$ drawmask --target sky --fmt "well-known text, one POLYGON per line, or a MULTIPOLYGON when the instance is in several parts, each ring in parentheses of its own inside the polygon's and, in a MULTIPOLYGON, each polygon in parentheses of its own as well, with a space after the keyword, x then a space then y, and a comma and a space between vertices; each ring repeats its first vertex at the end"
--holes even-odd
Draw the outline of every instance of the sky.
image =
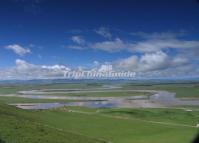
POLYGON ((0 80, 11 79, 19 79, 61 77, 65 71, 84 71, 107 72, 122 72, 127 71, 135 73, 135 77, 154 78, 172 78, 199 77, 199 7, 199 1, 195 0, 114 0, 0 0, 0 80))

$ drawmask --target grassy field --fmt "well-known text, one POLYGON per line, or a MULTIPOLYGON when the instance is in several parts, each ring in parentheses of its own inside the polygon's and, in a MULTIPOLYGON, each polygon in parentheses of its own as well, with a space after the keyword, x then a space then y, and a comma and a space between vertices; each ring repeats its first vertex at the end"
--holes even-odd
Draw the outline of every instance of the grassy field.
POLYGON ((172 92, 175 92, 176 93, 176 97, 179 98, 199 98, 199 84, 195 84, 189 83, 191 84, 163 84, 157 85, 159 84, 146 85, 138 84, 140 85, 130 84, 123 84, 122 88, 123 87, 125 89, 141 89, 158 90, 164 90, 172 92))
MULTIPOLYGON (((121 88, 124 89, 132 89, 130 90, 136 89, 140 89, 159 90, 166 90, 171 92, 175 92, 177 97, 180 98, 199 98, 199 83, 190 83, 182 84, 178 83, 167 84, 169 83, 161 84, 147 84, 123 83, 117 83, 119 84, 114 84, 114 85, 123 87, 121 88)), ((89 89, 102 88, 104 84, 100 83, 91 83, 87 84, 83 83, 64 83, 60 84, 56 83, 58 84, 40 84, 16 85, 0 85, 0 94, 7 94, 16 93, 19 91, 24 90, 28 90, 49 89, 89 89)), ((128 92, 123 92, 122 94, 114 92, 110 93, 105 93, 92 93, 72 94, 61 94, 59 95, 64 95, 87 96, 113 96, 120 96, 139 95, 147 94, 148 93, 128 92)))
POLYGON ((91 84, 81 83, 57 83, 53 84, 0 84, 0 93, 3 94, 8 94, 15 93, 19 91, 26 90, 31 90, 35 89, 33 90, 46 89, 89 89, 102 87, 102 84, 95 83, 91 84))
MULTIPOLYGON (((199 124, 199 109, 195 106, 188 106, 181 109, 168 108, 156 109, 113 109, 103 108, 97 109, 93 108, 73 107, 64 107, 55 109, 34 111, 30 110, 23 110, 15 108, 16 107, 6 105, 5 103, 27 103, 50 102, 67 102, 70 100, 65 100, 33 99, 13 97, 0 97, 0 143, 80 143, 155 143, 190 143, 199 130, 195 127, 198 122, 199 124), (187 112, 184 108, 194 110, 191 112, 187 112)), ((127 89, 142 89, 165 90, 176 92, 178 97, 195 98, 199 97, 198 86, 194 84, 179 84, 147 85, 121 84, 122 88, 127 89)), ((34 85, 0 85, 0 94, 11 94, 21 90, 44 89, 67 89, 72 88, 76 89, 79 88, 86 89, 99 88, 103 86, 100 84, 66 84, 34 85)), ((96 93, 82 94, 82 96, 125 96, 133 93, 127 93, 129 92, 120 93, 109 92, 111 93, 96 93)))
POLYGON ((133 142, 140 143, 178 143, 189 143, 197 132, 197 129, 193 127, 197 122, 199 112, 192 112, 190 113, 182 110, 170 109, 135 109, 99 109, 93 109, 70 107, 41 111, 25 111, 8 106, 4 104, 0 104, 0 139, 7 143, 41 143, 45 142, 68 143, 95 143, 99 142, 129 143, 133 142), (158 123, 154 122, 149 121, 158 121, 158 123))
MULTIPOLYGON (((55 94, 57 95, 68 96, 82 96, 97 97, 113 97, 128 96, 132 96, 147 95, 151 95, 151 93, 143 92, 126 91, 122 92, 123 91, 117 92, 109 92, 103 91, 105 92, 96 92, 88 93, 90 92, 86 93, 71 93, 61 94, 63 93, 59 94, 55 94)), ((47 94, 50 95, 55 95, 53 94, 47 94)))
POLYGON ((73 101, 71 102, 77 102, 81 100, 73 100, 57 99, 33 99, 29 98, 17 97, 0 97, 0 103, 4 103, 8 104, 15 103, 52 103, 57 102, 62 103, 69 102, 73 101))
MULTIPOLYGON (((119 116, 131 118, 143 119, 145 120, 152 121, 165 122, 170 123, 183 124, 195 126, 199 121, 198 122, 199 116, 199 111, 197 110, 191 109, 194 111, 190 112, 186 111, 186 107, 185 109, 166 108, 161 108, 163 109, 111 109, 103 111, 101 112, 106 114, 119 116)), ((187 109, 189 109, 188 107, 187 109)))
POLYGON ((112 110, 104 109, 100 109, 100 113, 97 109, 87 109, 77 108, 79 109, 71 108, 61 109, 51 110, 42 112, 40 116, 44 123, 50 125, 54 127, 81 133, 95 138, 99 138, 116 143, 129 143, 133 142, 140 143, 168 143, 179 143, 177 142, 185 143, 190 142, 196 133, 197 129, 193 127, 197 122, 198 116, 198 112, 191 113, 191 116, 184 111, 165 109, 159 109, 159 111, 151 109, 145 110, 122 109, 124 113, 120 112, 121 113, 115 115, 112 110), (129 116, 123 116, 125 112, 129 112, 134 113, 129 116), (154 118, 154 114, 156 115, 154 118))
POLYGON ((98 143, 103 142, 103 141, 92 138, 79 134, 61 130, 56 128, 53 128, 44 124, 41 124, 38 114, 32 111, 23 111, 19 109, 13 108, 15 107, 10 107, 4 104, 0 104, 0 137, 1 143, 53 143, 98 143))

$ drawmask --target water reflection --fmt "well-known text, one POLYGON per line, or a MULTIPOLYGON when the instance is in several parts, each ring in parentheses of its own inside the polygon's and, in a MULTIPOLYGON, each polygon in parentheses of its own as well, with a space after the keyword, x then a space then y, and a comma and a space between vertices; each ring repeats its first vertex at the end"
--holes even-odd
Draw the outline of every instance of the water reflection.
MULTIPOLYGON (((23 95, 22 93, 17 95, 6 95, 9 96, 14 96, 27 98, 38 99, 63 99, 72 100, 75 102, 57 103, 45 103, 25 104, 12 104, 19 108, 26 109, 47 109, 59 107, 64 106, 77 106, 93 108, 115 108, 113 107, 122 108, 157 108, 161 107, 180 106, 184 105, 182 106, 190 105, 199 106, 199 100, 191 99, 179 99, 175 97, 175 93, 173 93, 165 91, 143 90, 131 90, 129 91, 144 92, 151 92, 151 96, 142 95, 138 96, 134 96, 106 97, 98 97, 78 96, 64 96, 44 95, 40 95, 38 91, 23 91, 23 95)), ((80 91, 78 90, 78 92, 82 92, 80 91)), ((125 92, 125 90, 122 91, 125 92)))

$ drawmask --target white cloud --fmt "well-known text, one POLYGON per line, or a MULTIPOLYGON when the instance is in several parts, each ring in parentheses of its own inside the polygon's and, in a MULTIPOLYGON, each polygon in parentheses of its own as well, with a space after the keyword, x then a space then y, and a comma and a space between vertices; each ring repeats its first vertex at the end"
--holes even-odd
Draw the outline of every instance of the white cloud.
POLYGON ((102 50, 108 52, 114 52, 127 51, 133 53, 137 52, 142 53, 146 53, 160 51, 170 49, 175 49, 185 53, 188 55, 193 56, 198 55, 199 41, 197 40, 192 40, 178 39, 178 37, 183 36, 185 32, 174 33, 170 32, 154 33, 150 33, 152 34, 142 32, 138 32, 133 34, 136 36, 140 36, 144 38, 144 39, 136 41, 125 41, 119 38, 116 38, 112 40, 108 40, 97 42, 90 42, 86 41, 80 36, 73 36, 72 38, 76 45, 69 45, 65 47, 78 50, 89 49, 95 49, 102 50))
POLYGON ((90 48, 102 50, 110 52, 115 52, 123 50, 126 48, 126 45, 121 39, 117 38, 115 40, 111 41, 106 41, 94 43, 89 45, 90 48))
POLYGON ((5 48, 11 50, 17 54, 17 55, 22 56, 26 54, 31 53, 31 50, 27 48, 23 48, 23 47, 17 44, 13 44, 11 45, 5 46, 5 48))
POLYGON ((181 37, 185 35, 185 32, 183 31, 179 32, 175 32, 177 33, 172 32, 168 32, 156 33, 158 32, 152 33, 147 33, 141 32, 133 33, 134 36, 139 36, 143 38, 142 40, 134 41, 125 41, 119 38, 117 38, 114 40, 108 40, 100 42, 92 43, 88 44, 89 49, 90 48, 102 50, 109 52, 119 52, 123 50, 134 53, 134 52, 138 52, 142 53, 160 51, 160 50, 169 49, 175 49, 186 50, 191 53, 191 51, 194 51, 194 54, 197 50, 198 52, 199 45, 199 41, 197 40, 190 40, 180 39, 177 37, 181 37))
MULTIPOLYGON (((147 77, 161 77, 198 75, 199 75, 198 59, 199 49, 199 41, 195 40, 186 40, 182 38, 178 39, 181 35, 177 33, 172 33, 168 32, 166 33, 152 33, 152 35, 145 33, 137 33, 135 34, 142 36, 143 39, 138 41, 125 41, 119 38, 113 39, 112 40, 108 39, 100 42, 88 42, 84 40, 81 36, 74 36, 70 39, 76 44, 72 45, 68 45, 67 48, 78 49, 76 50, 91 49, 96 49, 105 51, 110 52, 119 52, 123 50, 127 51, 133 55, 126 58, 117 60, 107 63, 99 63, 98 61, 94 61, 91 68, 82 68, 74 69, 74 71, 86 71, 88 72, 93 71, 98 72, 119 71, 129 71, 136 72, 136 76, 147 77)), ((39 78, 43 77, 47 78, 56 77, 62 77, 65 71, 70 71, 71 69, 63 65, 37 65, 31 64, 23 60, 17 59, 16 62, 16 66, 5 71, 0 70, 0 77, 19 77, 23 79, 23 77, 34 78, 34 77, 39 78)), ((24 48, 19 45, 14 44, 6 46, 6 49, 12 50, 16 53, 21 56, 31 52, 29 49, 24 48)))
POLYGON ((43 69, 54 70, 64 70, 69 71, 71 69, 63 65, 55 65, 49 66, 43 65, 41 66, 43 69))
POLYGON ((64 73, 64 72, 68 71, 72 70, 71 69, 63 65, 54 65, 50 66, 44 65, 37 65, 29 63, 26 61, 20 59, 16 59, 15 64, 16 62, 16 66, 15 67, 4 70, 0 70, 0 79, 32 79, 49 78, 56 78, 63 77, 64 73))
POLYGON ((82 45, 86 42, 85 41, 81 36, 72 36, 71 39, 74 43, 81 45, 82 45))
POLYGON ((181 66, 187 65, 188 61, 186 58, 178 57, 171 57, 165 53, 161 51, 157 51, 159 52, 147 53, 144 54, 139 57, 134 55, 125 59, 123 59, 113 62, 114 68, 120 70, 126 70, 138 72, 143 72, 156 71, 160 71, 166 69, 181 66))
POLYGON ((137 56, 133 56, 123 59, 121 59, 113 63, 115 68, 118 70, 127 70, 136 71, 138 64, 138 60, 139 60, 137 56))
POLYGON ((97 49, 109 52, 118 52, 124 50, 131 52, 139 52, 143 53, 150 52, 154 52, 159 50, 170 49, 174 49, 187 50, 188 52, 195 51, 193 50, 198 50, 199 46, 199 41, 189 40, 168 39, 154 39, 144 40, 137 42, 126 42, 120 39, 121 38, 116 38, 115 40, 111 40, 93 43, 89 45, 90 48, 97 49), (189 50, 190 48, 190 51, 189 50))
POLYGON ((78 50, 83 50, 87 48, 85 47, 87 44, 87 43, 81 36, 72 36, 71 39, 75 44, 64 46, 66 48, 78 50))
POLYGON ((76 69, 72 69, 63 65, 37 65, 29 63, 26 61, 19 59, 16 60, 16 66, 8 69, 0 70, 0 80, 13 79, 24 79, 22 80, 31 79, 44 79, 65 78, 69 77, 76 78, 95 78, 99 77, 103 75, 107 76, 106 72, 112 72, 111 78, 118 77, 122 77, 122 72, 131 72, 135 73, 136 77, 146 78, 151 77, 167 77, 190 76, 195 76, 199 75, 199 70, 198 66, 190 63, 184 58, 179 56, 175 57, 170 57, 165 53, 161 51, 152 53, 147 53, 141 56, 136 56, 134 55, 128 58, 115 61, 111 63, 104 63, 100 65, 99 63, 95 62, 99 65, 93 68, 85 68, 79 67, 76 69))
POLYGON ((78 50, 83 50, 87 49, 83 46, 75 45, 69 45, 64 47, 66 47, 66 48, 78 50))
POLYGON ((182 40, 172 39, 163 39, 165 40, 159 39, 150 39, 152 40, 148 40, 135 43, 130 44, 128 47, 131 52, 136 52, 134 51, 141 52, 153 52, 158 50, 169 49, 167 48, 176 49, 184 49, 188 50, 192 48, 198 48, 199 46, 199 41, 182 40))
POLYGON ((167 68, 169 65, 170 60, 167 54, 161 51, 159 51, 157 52, 148 54, 144 54, 140 59, 139 64, 139 69, 140 71, 144 71, 159 70, 167 68))
POLYGON ((34 68, 36 68, 36 66, 32 64, 30 64, 23 60, 19 59, 18 59, 15 61, 16 65, 16 69, 19 71, 23 71, 30 70, 34 68))
POLYGON ((109 38, 109 40, 112 36, 112 34, 111 34, 109 29, 104 27, 101 27, 98 29, 94 31, 101 36, 103 36, 105 38, 109 38))
POLYGON ((100 72, 109 72, 113 70, 112 65, 110 64, 104 64, 106 65, 101 65, 99 69, 97 70, 100 72))

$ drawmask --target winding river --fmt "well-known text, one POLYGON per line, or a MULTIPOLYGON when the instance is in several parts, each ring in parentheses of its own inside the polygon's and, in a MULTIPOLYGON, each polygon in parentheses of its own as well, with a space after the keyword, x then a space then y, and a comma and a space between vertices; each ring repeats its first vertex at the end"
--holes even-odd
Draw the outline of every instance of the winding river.
POLYGON ((170 92, 166 91, 148 90, 134 90, 114 89, 105 88, 101 89, 94 89, 90 90, 86 89, 82 90, 83 89, 46 89, 38 90, 20 91, 16 94, 14 94, 0 95, 1 96, 15 97, 19 97, 35 99, 56 99, 69 100, 73 100, 72 102, 60 103, 21 103, 12 104, 19 108, 26 109, 46 109, 59 107, 64 106, 78 106, 94 108, 158 108, 162 107, 181 106, 191 105, 195 106, 199 106, 199 100, 189 99, 179 99, 175 97, 175 93, 170 92), (100 97, 78 96, 69 96, 59 95, 57 94, 78 93, 95 93, 97 92, 101 93, 104 92, 143 92, 150 93, 150 97, 149 95, 128 96, 106 97, 100 97))

